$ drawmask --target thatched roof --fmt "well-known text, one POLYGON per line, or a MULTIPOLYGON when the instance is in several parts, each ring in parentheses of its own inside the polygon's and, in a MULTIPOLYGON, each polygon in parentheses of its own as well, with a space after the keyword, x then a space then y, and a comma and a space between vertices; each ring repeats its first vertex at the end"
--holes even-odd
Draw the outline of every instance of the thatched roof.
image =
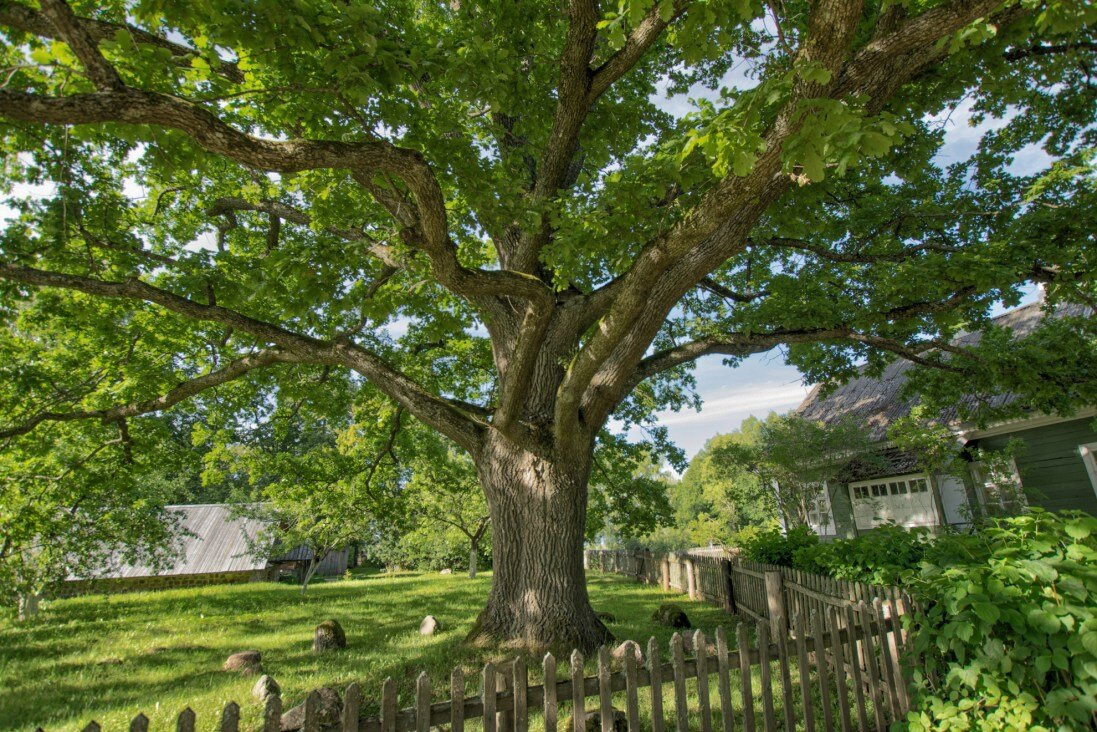
MULTIPOLYGON (((860 376, 842 385, 828 395, 823 397, 821 385, 816 385, 797 410, 797 414, 808 419, 834 423, 844 418, 853 418, 868 427, 874 440, 883 441, 886 437, 887 428, 896 420, 909 414, 916 400, 901 398, 901 391, 914 364, 904 359, 897 359, 888 365, 879 377, 860 376)), ((1037 302, 1005 313, 991 320, 996 325, 1012 329, 1015 337, 1022 337, 1031 333, 1044 317, 1043 302, 1037 302)), ((957 345, 972 345, 978 342, 981 333, 976 332, 959 334, 952 342, 957 345)), ((985 406, 994 407, 1007 404, 1017 398, 1011 393, 1003 393, 994 396, 985 406)), ((1066 306, 1057 311, 1056 316, 1079 315, 1085 311, 1081 306, 1066 306)), ((955 408, 941 416, 946 423, 958 421, 959 408, 955 408)), ((975 406, 973 398, 968 406, 975 406)))

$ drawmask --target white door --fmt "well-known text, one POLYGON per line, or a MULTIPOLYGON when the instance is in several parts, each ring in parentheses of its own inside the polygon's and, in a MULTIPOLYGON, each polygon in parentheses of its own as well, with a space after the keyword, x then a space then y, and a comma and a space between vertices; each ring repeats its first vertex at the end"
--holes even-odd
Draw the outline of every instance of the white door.
POLYGON ((945 523, 951 525, 961 524, 965 525, 970 523, 970 510, 966 488, 962 480, 952 475, 941 475, 937 477, 937 482, 945 515, 945 523))

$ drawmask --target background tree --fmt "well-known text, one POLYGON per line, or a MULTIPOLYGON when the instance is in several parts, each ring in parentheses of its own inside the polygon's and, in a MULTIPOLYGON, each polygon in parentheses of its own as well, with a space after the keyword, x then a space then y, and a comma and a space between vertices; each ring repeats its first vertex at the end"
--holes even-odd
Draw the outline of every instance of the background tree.
POLYGON ((772 492, 778 515, 787 529, 809 526, 809 516, 827 482, 833 482, 843 475, 852 459, 871 462, 873 455, 873 444, 865 427, 850 420, 845 420, 827 424, 806 419, 794 414, 768 419, 759 427, 757 437, 753 444, 734 443, 725 445, 713 452, 721 463, 738 465, 755 475, 762 487, 772 492))
POLYGON ((450 534, 456 534, 467 546, 467 569, 470 578, 476 578, 480 556, 484 547, 491 547, 490 512, 476 476, 475 467, 467 455, 458 453, 451 447, 426 435, 422 441, 434 449, 428 451, 420 444, 420 452, 411 468, 411 476, 407 483, 403 499, 410 503, 410 527, 406 541, 432 546, 435 554, 448 554, 442 549, 453 543, 450 534))
MULTIPOLYGON (((690 403, 689 363, 707 353, 737 359, 788 343, 790 359, 814 381, 851 374, 861 359, 877 369, 895 353, 928 367, 979 370, 927 350, 962 326, 984 321, 996 301, 1016 302, 1024 282, 1048 281, 1054 299, 1084 297, 1092 274, 1094 89, 1090 81, 1097 9, 1082 0, 942 0, 898 4, 874 1, 632 0, 604 8, 594 1, 446 4, 412 0, 324 5, 139 1, 41 0, 38 8, 7 0, 1 5, 5 180, 12 212, 0 243, 0 305, 6 322, 21 321, 13 354, 28 375, 68 358, 73 368, 5 401, 0 439, 57 444, 62 425, 86 420, 144 430, 140 417, 244 381, 281 403, 317 380, 366 381, 417 420, 451 439, 472 456, 492 513, 494 578, 477 637, 523 645, 591 648, 609 637, 588 603, 581 557, 594 448, 611 417, 626 428, 652 419, 656 409, 690 403), (965 100, 981 115, 1013 115, 983 137, 976 155, 943 171, 934 159, 943 138, 934 118, 965 100), (656 90, 685 91, 696 86, 720 91, 684 120, 667 115, 654 99, 656 90), (1016 152, 1038 145, 1052 163, 1033 177, 1010 167, 1016 152), (106 378, 92 379, 94 360, 106 365, 106 378)), ((1060 362, 1049 357, 1025 374, 1024 387, 1060 362)))

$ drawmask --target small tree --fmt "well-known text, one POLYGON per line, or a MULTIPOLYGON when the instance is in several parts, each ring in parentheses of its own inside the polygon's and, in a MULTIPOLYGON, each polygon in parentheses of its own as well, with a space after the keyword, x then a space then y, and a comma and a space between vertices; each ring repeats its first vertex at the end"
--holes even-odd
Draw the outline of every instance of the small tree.
POLYGON ((722 459, 754 474, 765 484, 772 488, 778 513, 787 529, 808 525, 809 513, 824 484, 840 477, 853 457, 861 459, 871 455, 872 445, 870 437, 864 427, 850 420, 827 423, 812 421, 793 414, 769 419, 760 427, 757 444, 732 443, 719 449, 722 459))
POLYGON ((454 530, 468 541, 468 576, 473 579, 477 576, 479 555, 485 542, 490 544, 490 512, 476 476, 475 467, 469 458, 428 435, 423 438, 432 442, 431 449, 420 454, 414 463, 404 498, 408 503, 412 517, 424 520, 426 525, 418 526, 415 533, 430 540, 441 531, 454 530))

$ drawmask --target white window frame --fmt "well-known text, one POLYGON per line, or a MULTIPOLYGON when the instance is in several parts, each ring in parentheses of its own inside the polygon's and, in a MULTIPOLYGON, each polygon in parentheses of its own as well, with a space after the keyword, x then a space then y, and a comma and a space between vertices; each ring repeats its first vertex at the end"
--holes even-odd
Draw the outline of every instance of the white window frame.
MULTIPOLYGON (((858 530, 868 530, 857 525, 857 506, 864 501, 871 502, 881 498, 889 498, 893 495, 911 495, 910 484, 914 481, 922 480, 924 484, 924 489, 915 493, 926 493, 930 499, 930 509, 935 518, 933 526, 943 524, 943 518, 937 515, 937 510, 931 494, 933 490, 929 477, 926 473, 910 473, 906 474, 881 477, 849 483, 847 488, 851 504, 851 512, 854 523, 858 530), (891 489, 891 484, 902 482, 906 490, 899 494, 892 494, 891 489), (872 495, 870 487, 875 485, 883 485, 884 495, 872 495), (860 489, 864 489, 869 493, 863 497, 856 496, 860 489)), ((873 527, 880 524, 874 520, 873 527)))
POLYGON ((1086 469, 1096 496, 1097 494, 1097 442, 1079 445, 1078 449, 1086 469))

